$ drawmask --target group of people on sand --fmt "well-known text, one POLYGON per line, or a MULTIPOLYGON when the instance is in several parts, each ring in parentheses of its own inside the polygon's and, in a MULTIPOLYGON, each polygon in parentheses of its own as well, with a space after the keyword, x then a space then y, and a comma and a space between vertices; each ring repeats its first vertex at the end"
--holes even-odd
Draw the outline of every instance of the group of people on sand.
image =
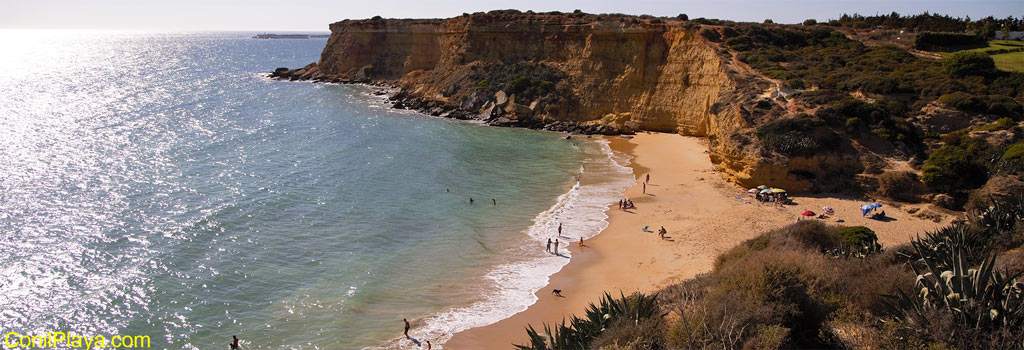
POLYGON ((781 207, 789 200, 785 192, 781 193, 767 193, 763 194, 759 193, 755 194, 756 200, 762 203, 771 203, 774 205, 781 207))
POLYGON ((635 209, 636 208, 632 200, 626 199, 621 199, 618 204, 618 208, 621 210, 631 209, 635 209))

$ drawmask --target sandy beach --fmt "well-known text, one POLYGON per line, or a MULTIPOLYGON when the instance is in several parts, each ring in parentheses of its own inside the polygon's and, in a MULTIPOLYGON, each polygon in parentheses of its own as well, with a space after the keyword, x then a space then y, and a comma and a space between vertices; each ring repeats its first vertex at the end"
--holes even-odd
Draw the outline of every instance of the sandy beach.
POLYGON ((605 291, 612 293, 653 292, 665 286, 712 270, 716 256, 741 242, 768 230, 783 226, 801 218, 800 213, 807 209, 818 212, 827 204, 836 210, 835 216, 825 219, 829 224, 864 225, 876 231, 884 247, 907 242, 911 236, 947 224, 952 217, 943 217, 940 222, 914 216, 907 211, 922 210, 925 205, 903 205, 897 208, 887 204, 884 208, 891 220, 884 222, 861 217, 860 207, 867 200, 824 195, 792 197, 795 204, 782 207, 762 206, 745 194, 744 190, 724 180, 713 168, 702 139, 671 134, 638 134, 633 138, 609 137, 612 149, 630 154, 637 184, 626 191, 624 196, 634 201, 636 209, 619 211, 614 204, 608 212, 609 227, 581 248, 571 244, 573 259, 566 267, 551 277, 549 285, 537 292, 538 301, 526 310, 496 323, 458 333, 443 346, 447 349, 511 348, 512 344, 527 343, 525 327, 531 324, 538 329, 543 322, 554 323, 583 311, 588 304, 598 300, 605 291), (667 238, 663 240, 655 233, 662 225, 668 230, 667 238), (642 182, 647 174, 652 175, 644 193, 642 182), (563 298, 553 295, 551 289, 561 289, 563 298), (643 226, 650 226, 651 233, 641 231, 643 226))

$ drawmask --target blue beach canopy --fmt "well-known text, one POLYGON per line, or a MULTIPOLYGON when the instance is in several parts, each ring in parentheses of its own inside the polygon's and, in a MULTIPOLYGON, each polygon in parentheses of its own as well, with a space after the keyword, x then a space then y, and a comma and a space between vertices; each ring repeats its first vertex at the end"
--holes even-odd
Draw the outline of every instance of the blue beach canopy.
POLYGON ((861 207, 862 211, 862 216, 864 216, 872 210, 876 208, 882 207, 882 204, 878 203, 870 203, 872 204, 867 204, 861 207))

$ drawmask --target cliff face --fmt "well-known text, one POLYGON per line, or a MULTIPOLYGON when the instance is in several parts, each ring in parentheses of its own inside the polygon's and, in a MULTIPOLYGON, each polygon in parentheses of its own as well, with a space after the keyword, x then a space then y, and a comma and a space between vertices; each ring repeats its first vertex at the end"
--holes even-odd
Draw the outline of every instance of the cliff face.
POLYGON ((767 163, 756 149, 722 141, 753 126, 746 112, 754 96, 769 88, 770 82, 755 79, 739 82, 728 56, 680 22, 655 23, 630 17, 597 18, 542 14, 479 14, 438 20, 348 20, 331 24, 331 35, 318 63, 293 71, 282 71, 282 77, 322 80, 384 81, 399 85, 402 89, 397 107, 416 108, 432 114, 460 118, 480 118, 499 125, 516 125, 570 131, 613 133, 647 130, 710 137, 712 158, 731 179, 742 185, 770 184, 797 191, 811 189, 812 182, 789 171, 786 164, 767 163))
MULTIPOLYGON (((731 128, 744 126, 741 118, 709 112, 721 92, 733 89, 734 83, 723 70, 718 56, 712 47, 679 25, 577 20, 566 16, 538 15, 507 16, 475 15, 442 20, 403 20, 343 21, 331 25, 332 35, 319 63, 320 72, 328 77, 395 81, 417 96, 461 104, 472 97, 474 81, 467 80, 473 67, 524 61, 543 64, 566 74, 565 84, 571 93, 571 108, 543 108, 543 101, 530 108, 540 98, 514 99, 514 106, 499 114, 509 119, 534 118, 583 122, 603 120, 603 123, 638 129, 666 131, 703 136, 723 127, 731 128)), ((481 108, 489 102, 500 102, 487 94, 475 107, 481 108)), ((510 99, 516 94, 511 91, 503 91, 510 99)))

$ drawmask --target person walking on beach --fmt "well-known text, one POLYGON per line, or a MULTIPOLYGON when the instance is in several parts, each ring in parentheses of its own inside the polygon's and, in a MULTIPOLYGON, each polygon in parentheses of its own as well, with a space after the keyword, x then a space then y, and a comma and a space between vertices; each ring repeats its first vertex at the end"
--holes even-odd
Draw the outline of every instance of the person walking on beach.
POLYGON ((552 240, 549 237, 548 241, 547 239, 546 252, 550 253, 551 251, 552 240))
POLYGON ((562 233, 562 225, 560 222, 557 230, 560 237, 562 233))
POLYGON ((425 342, 427 343, 427 349, 425 350, 431 350, 432 346, 429 340, 425 342))
POLYGON ((410 323, 406 320, 408 319, 403 318, 404 324, 404 334, 407 338, 409 337, 408 332, 410 328, 410 323))
POLYGON ((578 245, 581 249, 583 246, 583 237, 580 237, 580 239, 578 245))
POLYGON ((557 238, 554 241, 554 248, 553 252, 555 255, 559 255, 558 251, 559 241, 557 238))
POLYGON ((643 183, 643 193, 646 194, 646 183, 647 182, 643 183))
POLYGON ((646 176, 646 178, 645 182, 648 183, 649 183, 650 179, 650 175, 649 172, 646 176))

